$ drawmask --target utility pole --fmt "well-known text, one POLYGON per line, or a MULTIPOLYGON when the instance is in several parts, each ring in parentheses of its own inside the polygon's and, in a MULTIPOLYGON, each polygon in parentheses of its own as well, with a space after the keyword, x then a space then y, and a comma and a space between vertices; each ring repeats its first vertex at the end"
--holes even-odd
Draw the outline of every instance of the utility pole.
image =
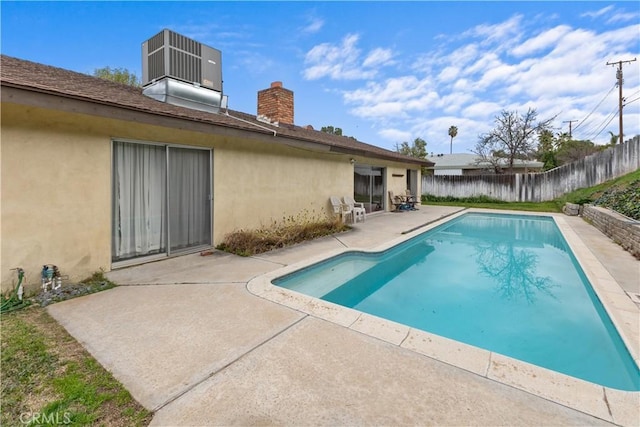
POLYGON ((607 62, 607 65, 614 65, 618 64, 618 68, 617 70, 616 77, 618 81, 619 93, 619 139, 618 143, 621 144, 624 142, 623 137, 623 102, 624 100, 622 94, 623 79, 622 64, 625 63, 630 63, 636 61, 636 58, 630 60, 623 60, 611 62, 607 62))
POLYGON ((572 136, 572 122, 576 122, 579 120, 571 120, 567 121, 563 121, 562 123, 569 123, 569 137, 571 140, 572 136))

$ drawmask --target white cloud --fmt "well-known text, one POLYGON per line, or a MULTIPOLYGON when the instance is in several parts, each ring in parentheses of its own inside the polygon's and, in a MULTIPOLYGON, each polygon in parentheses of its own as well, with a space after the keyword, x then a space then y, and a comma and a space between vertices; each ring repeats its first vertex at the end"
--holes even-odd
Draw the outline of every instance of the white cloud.
POLYGON ((386 123, 410 119, 412 115, 427 111, 437 105, 441 104, 440 96, 432 87, 432 83, 427 79, 419 79, 414 76, 403 76, 401 77, 388 79, 382 83, 369 82, 364 88, 344 92, 343 97, 346 103, 356 105, 349 112, 359 117, 386 123))
POLYGON ((635 49, 634 56, 637 52, 638 46, 638 34, 640 34, 640 24, 635 24, 620 28, 604 33, 599 36, 602 44, 612 44, 612 46, 607 46, 606 50, 610 53, 625 53, 620 50, 620 46, 627 46, 635 49))
POLYGON ((469 80, 465 78, 461 78, 455 82, 453 86, 453 90, 464 93, 466 92, 470 92, 474 89, 472 89, 473 85, 469 80))
POLYGON ((502 110, 503 106, 494 102, 479 102, 471 104, 462 111, 462 116, 468 118, 477 119, 481 119, 485 120, 494 116, 502 110))
POLYGON ((382 120, 386 122, 391 121, 394 119, 406 119, 410 117, 405 111, 407 108, 406 104, 396 101, 381 101, 375 103, 363 105, 352 109, 351 113, 359 117, 370 119, 375 119, 382 120))
POLYGON ((613 5, 609 5, 596 11, 589 11, 581 14, 580 16, 583 17, 597 18, 607 13, 612 10, 613 10, 614 6, 613 5))
POLYGON ((376 48, 369 53, 365 59, 363 63, 363 67, 373 67, 385 65, 389 65, 393 56, 391 49, 376 48))
POLYGON ((441 97, 440 102, 440 106, 447 115, 460 115, 465 105, 467 105, 475 101, 475 99, 472 93, 465 91, 459 91, 455 90, 450 93, 441 97))
POLYGON ((456 78, 460 73, 460 68, 456 66, 448 66, 443 69, 437 77, 439 81, 450 81, 456 78))
POLYGON ((636 13, 625 13, 621 12, 615 14, 609 18, 605 23, 610 24, 622 22, 628 22, 634 20, 638 20, 639 15, 636 11, 636 13))
POLYGON ((481 24, 463 33, 463 36, 470 36, 478 38, 481 40, 481 44, 485 45, 499 41, 515 41, 519 39, 522 31, 521 26, 523 16, 518 14, 510 18, 506 21, 498 24, 481 24))
POLYGON ((502 64, 497 54, 493 52, 487 52, 480 57, 477 61, 468 67, 466 67, 463 73, 466 76, 481 73, 488 69, 498 66, 502 64))
POLYGON ((414 98, 418 98, 429 92, 432 85, 428 79, 419 79, 414 76, 402 76, 395 78, 391 78, 381 83, 369 82, 364 88, 345 92, 344 97, 347 102, 355 103, 362 102, 370 103, 380 101, 394 100, 405 101, 414 98))
POLYGON ((486 70, 482 77, 477 83, 476 88, 483 90, 493 85, 498 85, 502 87, 512 82, 516 77, 517 70, 515 66, 503 63, 499 63, 486 70))
POLYGON ((303 74, 306 79, 313 80, 328 77, 334 80, 346 80, 369 79, 377 75, 380 66, 392 64, 393 53, 389 49, 377 48, 370 51, 363 61, 361 61, 361 51, 357 46, 360 36, 356 34, 347 34, 339 45, 324 43, 315 46, 305 55, 305 67, 303 74))
POLYGON ((351 79, 372 77, 373 73, 364 73, 358 67, 357 60, 360 54, 360 50, 356 48, 356 44, 359 38, 357 34, 347 34, 340 45, 335 45, 328 43, 323 43, 315 46, 305 55, 305 64, 309 64, 309 67, 304 70, 304 75, 306 79, 312 80, 321 78, 326 76, 332 79, 351 79))
POLYGON ((377 132, 379 135, 384 138, 391 141, 401 142, 406 141, 410 141, 412 137, 411 132, 397 129, 389 128, 391 129, 383 129, 377 132))
POLYGON ((635 20, 637 21, 640 16, 639 11, 629 12, 614 10, 614 6, 612 5, 600 9, 596 11, 589 11, 584 13, 579 16, 584 17, 588 17, 593 19, 598 18, 602 18, 606 15, 609 15, 605 22, 609 24, 628 22, 635 20))
POLYGON ((477 58, 479 53, 479 49, 477 45, 473 43, 462 46, 455 50, 448 56, 449 60, 461 67, 467 64, 477 58))
POLYGON ((521 56, 528 55, 541 50, 544 50, 552 46, 556 43, 572 29, 569 26, 561 25, 544 32, 535 37, 527 40, 520 45, 511 50, 512 55, 521 56))
POLYGON ((329 43, 323 43, 314 47, 306 54, 305 61, 308 62, 319 62, 325 59, 332 62, 341 59, 345 59, 348 61, 353 61, 353 57, 358 55, 359 53, 355 46, 359 38, 358 34, 349 34, 343 38, 341 46, 336 46, 329 43))
POLYGON ((324 25, 324 20, 316 17, 309 18, 309 22, 310 21, 307 25, 300 29, 301 32, 308 34, 312 34, 316 33, 322 29, 324 25))
POLYGON ((268 70, 275 66, 275 62, 270 58, 260 53, 253 50, 244 50, 236 53, 238 63, 240 64, 242 68, 246 70, 251 74, 255 76, 259 76, 264 74, 268 70))
MULTIPOLYGON (((333 66, 339 64, 341 73, 351 70, 362 76, 370 70, 364 66, 393 61, 403 67, 403 73, 381 79, 379 75, 369 74, 364 82, 355 82, 341 92, 351 114, 370 122, 380 137, 395 143, 420 137, 428 141, 428 151, 449 152, 448 127, 458 125, 459 133, 454 143, 459 153, 473 148, 479 135, 490 131, 494 124, 494 117, 504 110, 524 111, 530 107, 537 109, 540 119, 546 119, 558 115, 554 124, 558 131, 563 127, 562 120, 583 120, 615 83, 615 69, 606 66, 606 61, 638 57, 637 35, 640 31, 640 25, 635 24, 608 30, 599 26, 576 28, 566 24, 543 26, 551 20, 541 16, 533 23, 517 14, 501 23, 475 26, 461 36, 443 37, 433 49, 415 53, 413 58, 401 58, 386 49, 372 50, 363 62, 357 46, 358 38, 346 39, 340 45, 320 45, 319 52, 309 51, 308 58, 314 59, 313 53, 322 53, 333 66), (342 52, 350 52, 351 63, 342 52), (331 55, 337 47, 341 55, 331 55)), ((617 98, 613 93, 577 132, 580 138, 594 137, 600 128, 600 140, 615 123, 605 126, 617 98)), ((627 96, 640 91, 639 73, 626 72, 624 89, 627 96)), ((633 118, 640 116, 640 100, 629 106, 626 116, 633 118)), ((591 14, 612 14, 613 9, 604 8, 591 14)), ((632 132, 639 132, 636 124, 632 132)))

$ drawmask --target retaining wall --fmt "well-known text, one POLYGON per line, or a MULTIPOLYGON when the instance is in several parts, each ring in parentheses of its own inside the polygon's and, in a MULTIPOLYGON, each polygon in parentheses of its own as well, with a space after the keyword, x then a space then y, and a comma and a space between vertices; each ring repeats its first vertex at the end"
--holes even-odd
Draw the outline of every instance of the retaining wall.
POLYGON ((584 218, 622 247, 638 259, 640 259, 640 222, 631 219, 608 209, 590 205, 584 205, 582 214, 584 218))

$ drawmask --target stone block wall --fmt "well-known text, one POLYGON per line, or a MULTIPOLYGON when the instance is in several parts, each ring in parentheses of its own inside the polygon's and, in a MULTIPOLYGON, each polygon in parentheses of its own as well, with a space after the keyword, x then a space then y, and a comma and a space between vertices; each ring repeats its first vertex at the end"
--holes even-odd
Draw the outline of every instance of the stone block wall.
POLYGON ((633 255, 635 258, 640 259, 640 222, 633 220, 608 209, 590 205, 584 205, 582 214, 584 218, 622 247, 633 255))

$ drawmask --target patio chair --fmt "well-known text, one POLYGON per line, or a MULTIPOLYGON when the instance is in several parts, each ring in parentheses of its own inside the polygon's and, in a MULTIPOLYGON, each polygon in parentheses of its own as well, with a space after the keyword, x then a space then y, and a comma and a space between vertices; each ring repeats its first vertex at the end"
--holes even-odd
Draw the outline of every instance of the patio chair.
POLYGON ((353 223, 354 217, 353 210, 347 205, 341 202, 339 198, 331 195, 330 200, 334 214, 338 215, 344 223, 348 222, 353 223))
POLYGON ((410 205, 411 210, 417 210, 416 205, 418 203, 416 195, 412 195, 409 189, 406 189, 405 194, 406 199, 406 203, 410 205))
POLYGON ((404 204, 402 198, 398 196, 394 196, 394 195, 393 191, 388 191, 389 196, 391 204, 394 206, 394 211, 399 212, 403 211, 402 207, 404 204))
POLYGON ((352 210, 354 217, 355 223, 362 221, 363 223, 366 219, 366 210, 363 203, 357 202, 352 197, 348 196, 344 196, 343 199, 344 203, 352 210))

